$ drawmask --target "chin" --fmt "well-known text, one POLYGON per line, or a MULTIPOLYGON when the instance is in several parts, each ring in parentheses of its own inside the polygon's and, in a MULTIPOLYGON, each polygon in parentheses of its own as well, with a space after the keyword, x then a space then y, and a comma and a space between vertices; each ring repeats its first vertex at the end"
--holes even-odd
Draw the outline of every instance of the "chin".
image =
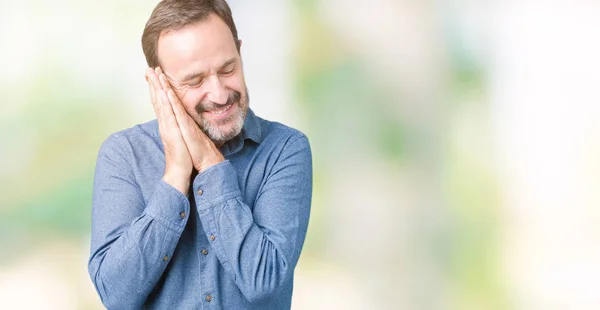
POLYGON ((213 121, 204 119, 201 126, 205 134, 216 144, 222 144, 232 139, 240 133, 243 127, 245 119, 247 113, 247 109, 240 108, 238 104, 237 110, 232 116, 220 124, 215 124, 213 121))
POLYGON ((232 139, 236 136, 241 132, 242 127, 238 127, 234 128, 227 126, 223 126, 221 127, 226 127, 217 129, 219 130, 206 132, 207 136, 216 144, 222 144, 232 139))

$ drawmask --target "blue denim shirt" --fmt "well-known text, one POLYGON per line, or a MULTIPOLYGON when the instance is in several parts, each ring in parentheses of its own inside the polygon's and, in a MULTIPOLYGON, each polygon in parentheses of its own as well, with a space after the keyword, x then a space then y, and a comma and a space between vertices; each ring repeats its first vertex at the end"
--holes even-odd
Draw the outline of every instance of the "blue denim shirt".
POLYGON ((88 268, 90 276, 104 305, 110 309, 290 309, 294 269, 299 258, 306 234, 310 211, 312 188, 312 165, 310 148, 306 136, 297 130, 259 118, 249 109, 242 132, 220 148, 226 160, 193 177, 187 197, 161 180, 165 166, 165 158, 156 120, 111 135, 101 146, 96 167, 93 196, 91 251, 88 268))

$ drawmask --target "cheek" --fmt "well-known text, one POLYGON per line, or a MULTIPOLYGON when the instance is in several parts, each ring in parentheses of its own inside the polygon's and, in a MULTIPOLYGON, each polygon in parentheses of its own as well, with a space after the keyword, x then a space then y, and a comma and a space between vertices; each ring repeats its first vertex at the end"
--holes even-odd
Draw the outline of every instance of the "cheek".
POLYGON ((245 84, 243 75, 237 75, 229 78, 224 81, 223 82, 224 86, 228 89, 242 93, 243 93, 245 88, 244 86, 245 84))

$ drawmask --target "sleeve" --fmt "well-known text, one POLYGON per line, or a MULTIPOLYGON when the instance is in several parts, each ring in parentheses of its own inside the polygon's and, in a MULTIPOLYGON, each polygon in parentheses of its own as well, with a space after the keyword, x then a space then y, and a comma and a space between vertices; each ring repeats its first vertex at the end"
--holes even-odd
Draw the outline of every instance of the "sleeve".
POLYGON ((310 147, 307 138, 303 135, 284 147, 259 191, 252 211, 242 199, 236 172, 231 163, 226 161, 212 167, 197 176, 193 183, 198 212, 206 235, 216 256, 226 271, 235 282, 248 301, 253 302, 263 300, 277 293, 279 289, 292 274, 301 252, 308 226, 312 192, 312 163, 310 147))
POLYGON ((99 152, 94 179, 92 214, 91 254, 88 264, 89 274, 104 305, 109 309, 136 309, 141 307, 165 270, 185 226, 189 212, 189 202, 185 196, 173 187, 161 181, 157 183, 152 195, 146 203, 128 161, 127 151, 119 146, 119 136, 113 135, 104 142, 99 152))

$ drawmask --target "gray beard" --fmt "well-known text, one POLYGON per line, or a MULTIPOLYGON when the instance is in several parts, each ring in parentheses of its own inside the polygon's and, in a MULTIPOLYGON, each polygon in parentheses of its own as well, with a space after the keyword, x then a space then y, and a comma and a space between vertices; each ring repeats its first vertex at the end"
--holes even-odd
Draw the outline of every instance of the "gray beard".
POLYGON ((201 120, 201 129, 216 145, 221 145, 237 136, 242 130, 249 107, 249 95, 247 87, 245 89, 245 94, 240 96, 240 98, 232 104, 237 104, 237 111, 225 119, 219 122, 220 124, 232 123, 231 129, 227 131, 220 130, 218 126, 203 118, 201 120))
POLYGON ((233 123, 229 131, 222 130, 217 126, 208 120, 203 118, 202 121, 202 129, 205 134, 216 144, 222 144, 230 140, 239 134, 242 130, 247 113, 248 105, 242 103, 242 98, 238 103, 237 111, 225 119, 221 121, 223 124, 228 123, 233 123))

